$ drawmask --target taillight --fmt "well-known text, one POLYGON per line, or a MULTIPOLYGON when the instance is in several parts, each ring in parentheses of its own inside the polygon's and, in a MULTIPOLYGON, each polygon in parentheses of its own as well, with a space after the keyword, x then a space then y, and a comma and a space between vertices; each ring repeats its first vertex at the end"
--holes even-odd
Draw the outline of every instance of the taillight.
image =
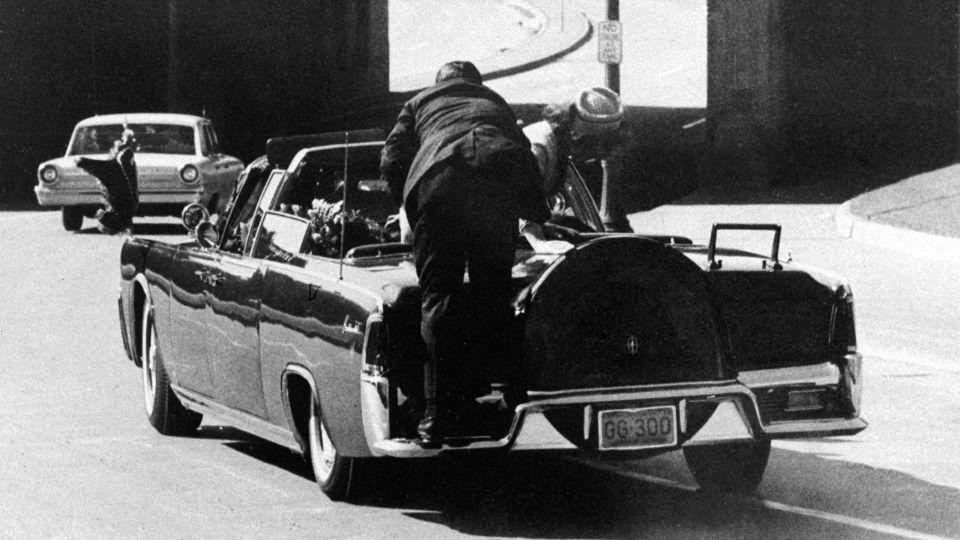
POLYGON ((853 294, 848 286, 841 286, 837 292, 837 301, 834 305, 831 318, 830 343, 845 353, 856 353, 857 347, 853 300, 853 294))
POLYGON ((186 165, 181 169, 180 174, 181 180, 185 183, 191 184, 195 182, 199 179, 199 171, 195 166, 191 165, 186 165))
POLYGON ((41 169, 40 174, 40 179, 45 183, 51 184, 57 181, 59 177, 59 171, 55 166, 51 165, 47 165, 41 169))
POLYGON ((368 317, 362 354, 362 369, 365 374, 378 375, 382 374, 386 366, 383 347, 384 331, 382 316, 380 313, 374 313, 368 317))

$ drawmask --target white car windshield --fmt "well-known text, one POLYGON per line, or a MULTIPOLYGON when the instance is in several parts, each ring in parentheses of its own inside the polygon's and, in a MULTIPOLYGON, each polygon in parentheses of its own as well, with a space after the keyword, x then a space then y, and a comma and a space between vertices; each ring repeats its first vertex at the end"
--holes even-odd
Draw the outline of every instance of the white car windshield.
MULTIPOLYGON (((190 126, 167 124, 131 124, 126 126, 134 132, 138 145, 137 151, 143 153, 181 154, 192 155, 196 153, 194 128, 190 126)), ((74 139, 70 147, 70 155, 97 154, 109 152, 120 138, 124 129, 122 124, 105 124, 80 127, 77 131, 74 139)))

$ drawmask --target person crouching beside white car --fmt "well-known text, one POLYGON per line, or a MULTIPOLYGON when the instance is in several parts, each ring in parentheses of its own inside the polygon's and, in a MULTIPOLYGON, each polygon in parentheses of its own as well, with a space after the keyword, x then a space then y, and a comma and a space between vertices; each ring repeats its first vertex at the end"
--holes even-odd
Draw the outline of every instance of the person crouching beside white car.
POLYGON ((132 130, 125 129, 120 139, 116 141, 108 160, 102 160, 80 157, 76 159, 76 165, 91 174, 100 182, 105 207, 97 212, 98 228, 102 233, 113 234, 128 231, 132 226, 132 219, 138 208, 138 191, 136 165, 134 157, 137 142, 132 130))

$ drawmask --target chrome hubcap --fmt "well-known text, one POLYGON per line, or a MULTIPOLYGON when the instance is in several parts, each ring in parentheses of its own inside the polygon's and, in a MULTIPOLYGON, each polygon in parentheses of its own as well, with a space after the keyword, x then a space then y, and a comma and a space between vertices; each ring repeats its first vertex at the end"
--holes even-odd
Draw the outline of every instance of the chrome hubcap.
POLYGON ((142 368, 144 395, 144 401, 147 414, 151 415, 154 408, 156 389, 156 366, 158 351, 156 344, 156 333, 152 320, 147 312, 144 316, 143 347, 142 368))
POLYGON ((325 483, 331 476, 337 453, 321 420, 316 404, 311 404, 311 413, 308 426, 310 441, 311 462, 317 482, 325 483))

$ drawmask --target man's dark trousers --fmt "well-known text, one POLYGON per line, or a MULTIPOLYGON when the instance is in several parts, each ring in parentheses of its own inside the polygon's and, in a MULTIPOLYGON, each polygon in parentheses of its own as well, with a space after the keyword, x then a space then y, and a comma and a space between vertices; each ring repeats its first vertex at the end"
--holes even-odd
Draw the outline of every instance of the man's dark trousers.
POLYGON ((490 382, 508 377, 512 318, 510 310, 512 293, 511 276, 517 231, 516 201, 511 197, 512 189, 454 156, 433 167, 407 200, 406 209, 413 229, 416 266, 423 297, 421 332, 434 366, 427 365, 425 372, 425 395, 429 400, 435 389, 440 411, 454 411, 454 418, 447 417, 444 421, 455 422, 456 411, 487 390, 490 382), (465 269, 469 277, 469 294, 464 285, 465 269))

